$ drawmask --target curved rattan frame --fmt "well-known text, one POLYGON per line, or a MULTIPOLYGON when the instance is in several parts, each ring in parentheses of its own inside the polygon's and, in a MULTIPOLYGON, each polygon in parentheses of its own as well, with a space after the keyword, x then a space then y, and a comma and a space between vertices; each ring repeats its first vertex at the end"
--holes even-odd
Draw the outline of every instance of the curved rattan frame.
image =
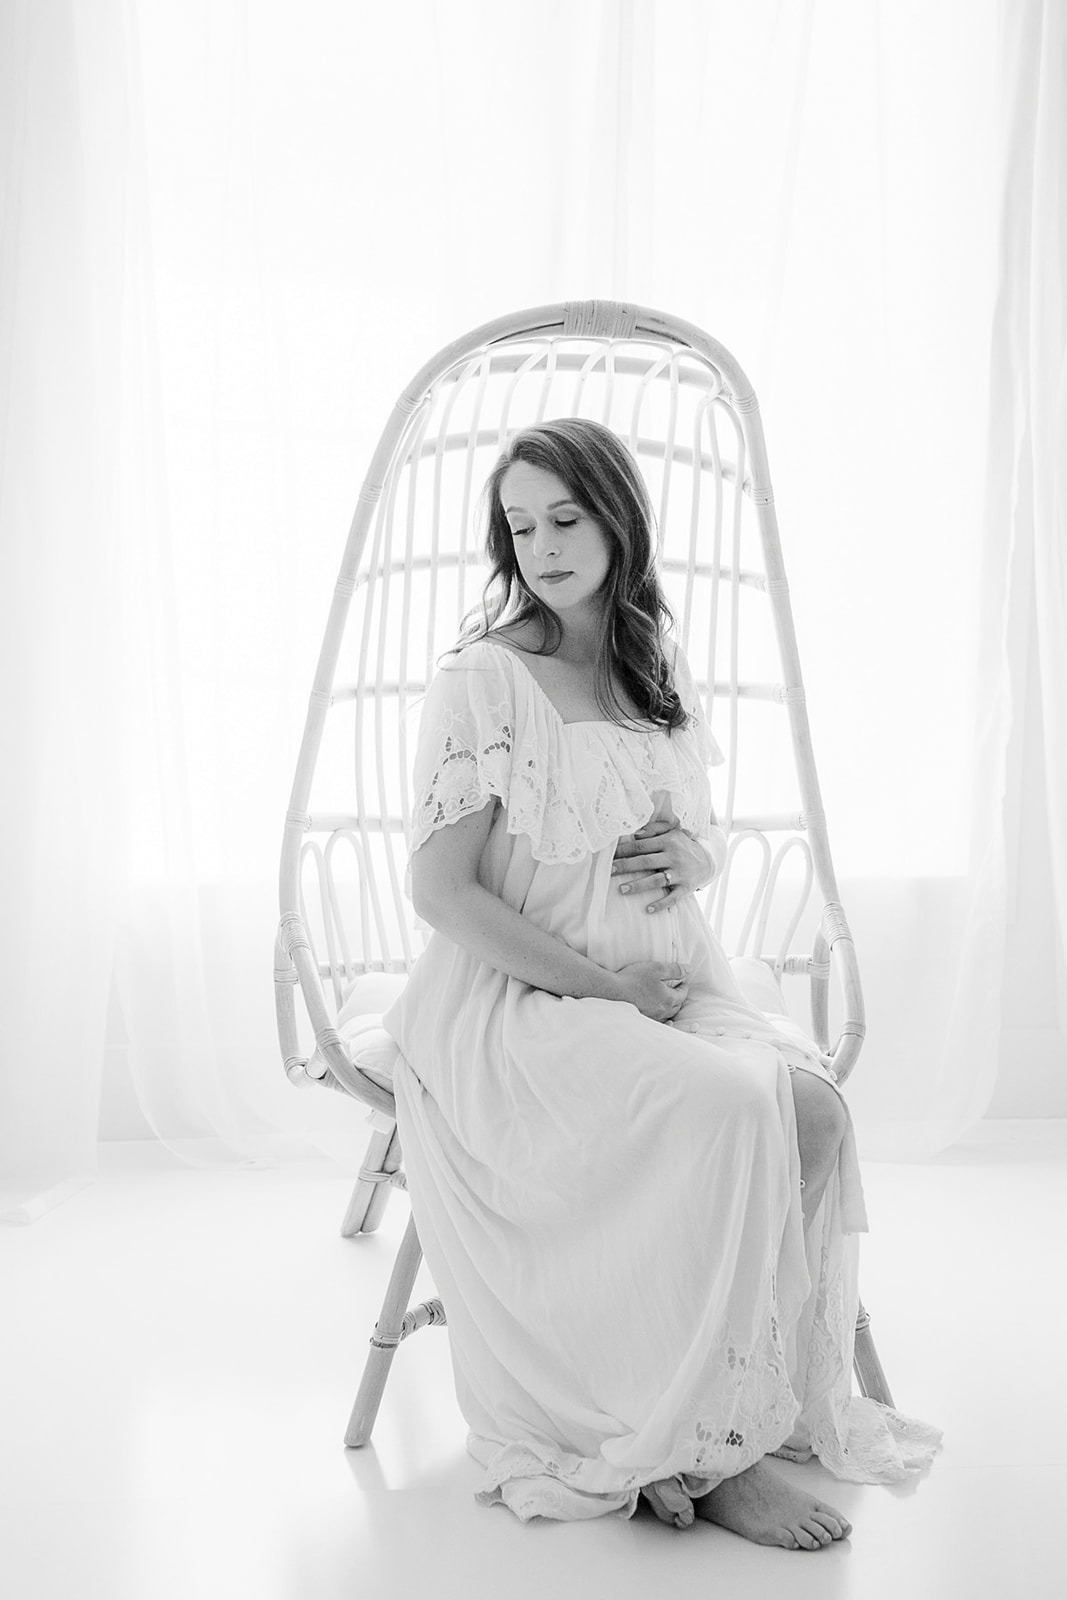
POLYGON ((343 633, 368 533, 388 474, 408 421, 432 386, 460 360, 495 344, 542 335, 663 340, 688 348, 717 369, 743 429, 750 468, 749 494, 756 510, 783 671, 783 680, 802 802, 801 824, 808 840, 823 904, 820 934, 810 955, 813 1025, 839 1083, 844 1083, 856 1063, 865 1033, 863 996, 854 943, 839 897, 814 758, 798 652, 758 402, 744 371, 725 347, 685 319, 637 306, 605 300, 547 305, 494 319, 446 346, 420 369, 398 398, 374 454, 357 503, 336 585, 311 696, 285 827, 280 874, 280 918, 275 969, 278 1026, 286 1073, 294 1082, 307 1073, 320 1078, 327 1070, 341 1087, 376 1110, 392 1115, 393 1097, 352 1063, 332 1022, 300 905, 299 881, 302 840, 312 821, 307 808, 343 633), (825 1031, 828 1013, 828 958, 837 971, 846 1017, 832 1048, 825 1031), (314 1030, 316 1051, 311 1059, 299 1054, 294 989, 298 983, 314 1030))
MULTIPOLYGON (((343 1090, 381 1115, 341 1232, 370 1232, 378 1225, 390 1187, 404 1187, 392 1094, 352 1062, 332 1018, 322 978, 335 967, 319 965, 301 906, 301 870, 307 832, 343 834, 359 849, 350 817, 310 814, 308 807, 343 638, 365 551, 386 485, 412 421, 436 384, 467 358, 512 342, 542 338, 667 342, 698 357, 715 370, 743 435, 748 472, 743 489, 755 508, 783 678, 775 694, 787 707, 801 803, 799 816, 736 819, 727 874, 737 848, 761 829, 788 826, 801 830, 822 902, 821 920, 810 955, 779 954, 774 969, 810 977, 813 1031, 839 1084, 854 1069, 865 1033, 863 997, 854 943, 839 897, 816 769, 759 406, 745 373, 726 347, 685 319, 633 305, 602 300, 549 304, 497 318, 445 346, 417 372, 398 398, 380 438, 358 498, 334 592, 311 695, 285 824, 280 869, 280 919, 275 951, 277 1021, 285 1071, 292 1082, 315 1081, 343 1090), (845 1020, 831 1047, 828 1032, 830 975, 836 969, 845 1020), (314 1033, 315 1047, 311 1057, 300 1052, 296 1000, 298 987, 314 1033)), ((413 1328, 445 1320, 438 1301, 404 1315, 421 1252, 411 1225, 397 1261, 348 1435, 349 1445, 368 1438, 394 1348, 413 1328)), ((857 1329, 856 1366, 863 1392, 892 1403, 862 1309, 857 1329)), ((778 874, 782 854, 772 864, 768 854, 759 888, 778 874)))

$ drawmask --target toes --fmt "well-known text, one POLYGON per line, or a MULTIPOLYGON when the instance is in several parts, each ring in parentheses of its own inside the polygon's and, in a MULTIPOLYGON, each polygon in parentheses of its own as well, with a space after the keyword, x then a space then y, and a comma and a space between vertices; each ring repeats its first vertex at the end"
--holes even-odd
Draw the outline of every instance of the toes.
POLYGON ((833 1539, 839 1539, 845 1536, 845 1524, 835 1515, 827 1511, 816 1509, 809 1518, 809 1522, 821 1524, 829 1533, 833 1539))
POLYGON ((809 1516, 801 1526, 807 1532, 821 1545, 829 1544, 833 1538, 832 1532, 813 1516, 809 1516))
POLYGON ((677 1527, 687 1527, 693 1523, 695 1515, 691 1500, 675 1479, 666 1479, 644 1486, 642 1491, 659 1520, 677 1527))
POLYGON ((815 1549, 820 1547, 821 1541, 802 1524, 793 1527, 792 1532, 800 1547, 807 1549, 815 1549))
POLYGON ((848 1537, 852 1531, 852 1525, 842 1513, 817 1501, 813 1514, 829 1526, 834 1523, 840 1530, 839 1534, 835 1533, 835 1537, 848 1537))

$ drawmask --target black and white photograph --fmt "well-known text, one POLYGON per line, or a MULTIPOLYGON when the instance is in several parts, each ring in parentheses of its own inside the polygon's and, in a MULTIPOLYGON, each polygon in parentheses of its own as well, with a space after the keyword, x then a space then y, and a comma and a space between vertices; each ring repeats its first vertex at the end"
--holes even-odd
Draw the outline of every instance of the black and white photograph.
POLYGON ((1064 1594, 1067 1392, 1058 1375, 1067 1197, 1067 0, 57 0, 0 0, 0 938, 5 1054, 0 1083, 0 1588, 12 1600, 576 1599, 710 1593, 736 1600, 1050 1600, 1064 1594))

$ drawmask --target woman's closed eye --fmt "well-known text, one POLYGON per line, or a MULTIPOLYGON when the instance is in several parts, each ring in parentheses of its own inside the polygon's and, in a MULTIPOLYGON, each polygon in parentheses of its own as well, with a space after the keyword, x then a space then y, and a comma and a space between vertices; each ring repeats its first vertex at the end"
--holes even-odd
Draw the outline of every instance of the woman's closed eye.
MULTIPOLYGON (((568 519, 555 519, 554 526, 561 529, 568 529, 577 525, 578 518, 568 519)), ((529 527, 517 528, 512 527, 511 531, 514 538, 532 534, 535 530, 529 527)))

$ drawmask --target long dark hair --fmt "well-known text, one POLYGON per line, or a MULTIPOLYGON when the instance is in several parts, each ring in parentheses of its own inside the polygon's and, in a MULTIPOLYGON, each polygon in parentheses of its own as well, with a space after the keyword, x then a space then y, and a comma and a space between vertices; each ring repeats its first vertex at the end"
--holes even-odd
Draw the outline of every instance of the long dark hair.
POLYGON ((541 645, 530 653, 555 654, 563 636, 557 616, 524 582, 514 552, 513 535, 502 509, 500 487, 504 474, 516 461, 537 467, 558 476, 581 509, 598 522, 611 544, 610 566, 601 591, 605 597, 596 652, 594 687, 597 704, 608 720, 628 726, 632 720, 616 695, 615 684, 620 682, 644 719, 672 730, 687 723, 663 647, 663 630, 674 623, 656 572, 653 515, 645 483, 629 451, 609 428, 585 418, 562 418, 516 432, 495 465, 485 487, 486 550, 491 569, 480 606, 465 617, 458 648, 491 635, 500 622, 540 621, 541 645))

